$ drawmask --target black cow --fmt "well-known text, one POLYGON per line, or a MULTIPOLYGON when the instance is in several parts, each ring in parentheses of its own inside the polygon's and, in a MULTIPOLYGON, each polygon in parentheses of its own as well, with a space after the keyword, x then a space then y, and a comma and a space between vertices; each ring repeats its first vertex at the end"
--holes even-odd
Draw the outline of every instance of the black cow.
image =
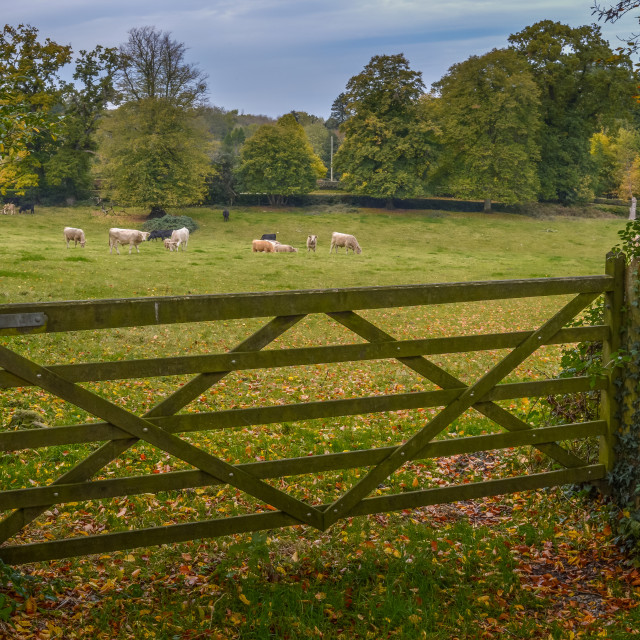
POLYGON ((276 235, 277 234, 273 233, 262 234, 261 240, 265 240, 274 241, 276 240, 276 235))
POLYGON ((229 219, 230 215, 228 210, 224 208, 223 213, 223 221, 225 222, 229 221, 229 219))
POLYGON ((30 212, 28 213, 34 214, 35 210, 34 204, 32 203, 26 203, 19 206, 19 213, 26 212, 30 212))
POLYGON ((153 230, 147 239, 148 241, 152 240, 163 239, 170 239, 172 234, 172 230, 153 230))

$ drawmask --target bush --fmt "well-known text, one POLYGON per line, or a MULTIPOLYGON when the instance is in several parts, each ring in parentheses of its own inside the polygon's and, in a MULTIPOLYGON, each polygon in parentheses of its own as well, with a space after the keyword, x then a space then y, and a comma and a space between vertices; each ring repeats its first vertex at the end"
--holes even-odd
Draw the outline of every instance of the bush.
POLYGON ((174 230, 186 227, 191 234, 198 229, 198 225, 191 217, 182 215, 182 216, 165 215, 164 217, 147 220, 142 226, 144 231, 165 230, 174 230))

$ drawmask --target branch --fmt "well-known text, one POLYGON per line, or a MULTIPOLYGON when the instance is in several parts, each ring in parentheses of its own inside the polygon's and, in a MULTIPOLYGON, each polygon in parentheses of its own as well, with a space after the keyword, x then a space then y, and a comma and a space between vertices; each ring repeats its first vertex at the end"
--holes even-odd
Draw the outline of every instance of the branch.
POLYGON ((640 7, 640 3, 636 0, 620 0, 619 2, 607 8, 603 5, 595 2, 592 8, 592 15, 597 15, 598 20, 603 19, 604 17, 604 22, 609 22, 614 23, 628 12, 640 7))

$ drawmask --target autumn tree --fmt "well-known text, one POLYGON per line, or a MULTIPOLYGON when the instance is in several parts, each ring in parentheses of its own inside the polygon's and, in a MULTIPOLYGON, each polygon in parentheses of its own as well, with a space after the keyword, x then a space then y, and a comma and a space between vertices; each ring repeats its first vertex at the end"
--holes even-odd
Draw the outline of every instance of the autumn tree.
POLYGON ((640 132, 632 127, 624 126, 611 133, 602 131, 595 134, 591 140, 591 153, 594 163, 594 187, 598 195, 613 195, 623 199, 629 200, 634 196, 640 196, 640 132))
POLYGON ((595 133, 592 137, 590 143, 590 152, 593 166, 592 181, 592 187, 596 196, 602 196, 609 197, 614 196, 617 190, 617 183, 616 168, 617 164, 616 149, 613 141, 613 137, 610 133, 603 131, 595 133))
POLYGON ((59 45, 47 38, 44 42, 39 42, 37 29, 27 25, 11 26, 6 24, 0 35, 0 192, 5 194, 9 191, 20 194, 28 188, 38 184, 42 172, 43 150, 55 137, 60 114, 56 109, 61 103, 62 84, 59 77, 60 69, 71 60, 72 52, 71 47, 59 45))
POLYGON ((63 106, 64 115, 60 122, 57 140, 49 156, 43 164, 44 182, 39 190, 40 194, 57 200, 87 197, 93 187, 92 167, 97 149, 96 131, 108 105, 115 100, 115 90, 113 84, 114 72, 118 63, 117 50, 98 46, 93 51, 81 50, 75 62, 74 83, 65 84, 63 92, 63 106))
POLYGON ((581 200, 581 192, 591 172, 590 153, 590 137, 614 118, 623 117, 631 108, 636 81, 631 62, 627 56, 613 52, 596 25, 574 28, 545 19, 509 37, 511 47, 525 55, 540 90, 542 125, 540 141, 541 159, 539 164, 540 194, 541 199, 556 200, 567 204, 581 200))
POLYGON ((120 59, 116 83, 124 103, 117 111, 111 114, 103 130, 98 174, 102 181, 102 192, 116 199, 119 203, 151 207, 150 217, 164 215, 164 207, 202 202, 207 190, 207 178, 214 172, 210 165, 211 137, 198 110, 206 92, 205 76, 194 66, 185 61, 186 46, 171 39, 169 33, 158 32, 153 26, 129 30, 129 40, 119 48, 120 59))
POLYGON ((311 146, 302 127, 296 120, 293 114, 287 114, 279 119, 275 125, 262 125, 245 143, 241 150, 238 174, 244 188, 249 192, 267 194, 270 204, 276 206, 285 204, 289 196, 306 194, 315 188, 317 180, 326 174, 326 168, 311 146))
POLYGON ((485 199, 485 211, 490 211, 492 199, 510 203, 535 200, 539 186, 537 174, 537 162, 539 158, 538 135, 540 129, 539 90, 526 61, 514 50, 494 50, 482 56, 473 56, 461 63, 452 66, 447 74, 433 86, 439 93, 439 98, 434 101, 434 109, 441 132, 442 153, 439 159, 439 171, 444 174, 444 182, 448 191, 457 197, 469 199, 485 199))
POLYGON ((158 98, 149 98, 128 103, 110 113, 103 123, 101 133, 99 175, 101 179, 103 192, 119 204, 151 208, 151 217, 162 215, 164 207, 200 203, 204 198, 207 190, 206 181, 211 172, 209 139, 204 123, 170 101, 158 98))
POLYGON ((307 137, 315 153, 322 161, 325 166, 328 166, 330 162, 330 152, 331 146, 330 137, 330 133, 326 126, 326 124, 322 118, 302 111, 292 111, 291 114, 295 117, 297 122, 302 126, 307 137))
POLYGON ((344 140, 334 159, 336 169, 342 174, 341 181, 350 192, 384 198, 388 207, 393 207, 393 198, 418 196, 424 193, 426 176, 433 153, 433 131, 430 123, 422 117, 420 99, 425 91, 421 73, 412 70, 403 54, 373 57, 361 73, 351 78, 347 84, 345 94, 345 108, 351 115, 341 124, 344 140))

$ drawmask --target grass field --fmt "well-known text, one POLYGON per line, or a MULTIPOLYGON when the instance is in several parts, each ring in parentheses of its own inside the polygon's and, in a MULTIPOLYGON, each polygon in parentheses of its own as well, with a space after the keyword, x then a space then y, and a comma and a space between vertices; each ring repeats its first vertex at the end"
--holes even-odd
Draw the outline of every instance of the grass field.
MULTIPOLYGON (((615 546, 604 505, 570 489, 555 489, 349 520, 321 533, 304 527, 22 566, 18 572, 4 566, 0 594, 0 634, 10 638, 232 638, 247 639, 278 638, 629 638, 640 629, 640 573, 615 546)), ((197 208, 177 212, 192 216, 200 226, 184 252, 170 253, 157 242, 144 243, 136 254, 109 255, 107 231, 110 226, 141 228, 141 215, 103 216, 84 208, 40 208, 35 215, 0 216, 6 241, 0 249, 0 304, 58 300, 305 289, 599 274, 625 220, 617 219, 355 210, 294 210, 232 209, 228 224, 217 209, 197 208), (300 248, 298 254, 252 254, 251 240, 275 231, 280 241, 300 248), (331 231, 354 233, 363 249, 362 255, 328 255, 331 231), (87 247, 66 249, 62 235, 64 225, 84 228, 87 247), (309 255, 304 247, 307 234, 318 234, 319 250, 309 255)), ((391 363, 373 362, 233 373, 185 409, 191 411, 336 398, 433 388, 416 374, 391 363)), ((214 324, 163 326, 2 339, 3 343, 41 363, 84 362, 227 351, 265 322, 257 319, 214 324)), ((193 442, 235 462, 384 446, 404 441, 425 421, 424 410, 190 435, 193 442)), ((234 490, 200 489, 59 506, 46 513, 19 538, 19 542, 188 521, 247 512, 253 504, 234 490)), ((363 313, 398 339, 533 328, 562 303, 552 298, 363 313)), ((511 450, 444 459, 420 466, 418 474, 424 485, 469 481, 549 468, 532 450, 511 450)), ((22 487, 50 482, 93 450, 84 445, 23 451, 0 458, 1 486, 22 487)), ((6 430, 18 410, 35 411, 48 426, 91 422, 93 417, 32 387, 2 392, 0 422, 6 430)), ((187 379, 163 377, 114 383, 92 383, 89 388, 140 414, 187 379)), ((186 465, 139 443, 105 469, 101 478, 184 469, 186 465)), ((358 477, 356 471, 314 478, 293 477, 279 485, 312 502, 334 499, 358 477)), ((309 317, 274 346, 353 342, 351 334, 326 318, 309 317)), ((471 356, 434 356, 433 361, 470 383, 502 355, 496 351, 471 356)), ((558 370, 559 347, 547 347, 519 367, 509 380, 553 376, 558 370)), ((470 410, 453 423, 445 437, 486 433, 496 427, 470 410)), ((549 417, 543 405, 524 400, 504 405, 533 422, 549 417)), ((381 491, 402 489, 417 473, 397 472, 381 491)))

